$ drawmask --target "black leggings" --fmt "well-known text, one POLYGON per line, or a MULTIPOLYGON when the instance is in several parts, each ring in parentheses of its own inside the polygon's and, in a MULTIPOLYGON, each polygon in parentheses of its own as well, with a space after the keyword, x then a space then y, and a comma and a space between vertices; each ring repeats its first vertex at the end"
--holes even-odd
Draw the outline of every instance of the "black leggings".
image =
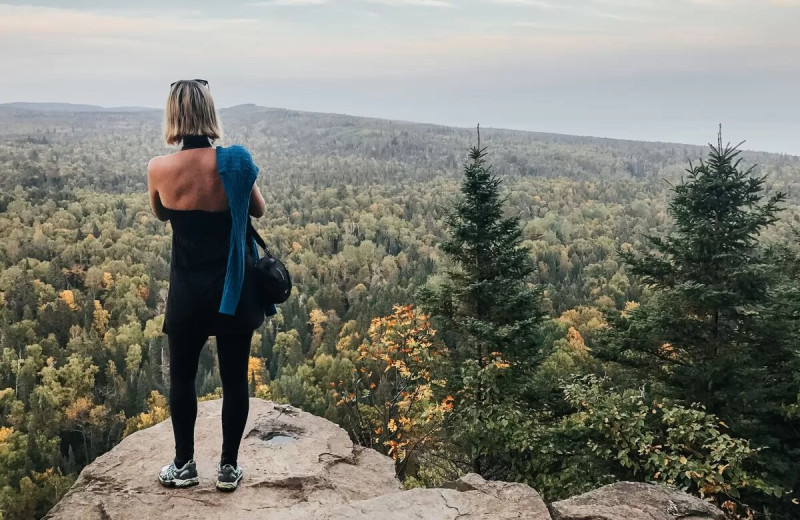
MULTIPOLYGON (((240 334, 216 335, 219 367, 223 390, 222 423, 223 442, 222 447, 221 464, 231 464, 236 466, 239 447, 246 423, 249 410, 248 364, 253 331, 240 334)), ((197 399, 195 383, 198 368, 199 356, 208 336, 189 333, 168 334, 170 354, 170 381, 169 404, 175 439, 176 463, 181 465, 194 458, 194 429, 197 413, 197 399)))

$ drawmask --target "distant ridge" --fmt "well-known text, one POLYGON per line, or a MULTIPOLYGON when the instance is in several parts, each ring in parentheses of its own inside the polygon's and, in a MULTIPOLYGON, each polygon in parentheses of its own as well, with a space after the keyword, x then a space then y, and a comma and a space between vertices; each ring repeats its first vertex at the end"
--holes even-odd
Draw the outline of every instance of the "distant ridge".
POLYGON ((13 102, 11 103, 4 103, 0 104, 0 108, 9 108, 34 111, 65 112, 143 112, 159 110, 159 109, 148 107, 127 106, 119 107, 105 107, 97 105, 64 103, 54 102, 13 102))
MULTIPOLYGON (((441 128, 474 131, 474 127, 465 127, 454 125, 370 116, 353 115, 340 113, 311 111, 259 105, 252 103, 245 103, 224 107, 218 107, 219 113, 233 115, 241 121, 255 121, 258 117, 266 115, 277 115, 283 118, 296 118, 314 126, 321 124, 335 126, 339 124, 351 127, 356 127, 366 125, 402 125, 436 130, 441 128)), ((529 138, 568 142, 594 146, 643 145, 678 146, 702 151, 706 150, 707 145, 702 143, 684 143, 669 141, 644 141, 636 139, 620 137, 609 137, 575 134, 556 133, 537 130, 527 130, 488 126, 482 126, 482 130, 513 136, 525 136, 529 138)), ((0 113, 13 113, 21 111, 40 113, 82 114, 117 113, 134 114, 141 113, 150 117, 164 108, 135 106, 107 107, 98 105, 51 102, 12 102, 0 104, 0 113)), ((782 152, 768 152, 744 147, 743 152, 800 158, 800 155, 782 152)))

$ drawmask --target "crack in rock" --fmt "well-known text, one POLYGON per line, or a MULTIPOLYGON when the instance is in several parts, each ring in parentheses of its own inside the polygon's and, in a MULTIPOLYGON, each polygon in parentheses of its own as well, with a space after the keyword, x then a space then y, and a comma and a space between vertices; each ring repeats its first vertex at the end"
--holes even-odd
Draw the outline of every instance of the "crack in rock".
POLYGON ((306 476, 291 476, 283 478, 279 478, 271 480, 259 480, 245 485, 250 488, 281 488, 296 491, 300 491, 328 489, 334 489, 330 481, 322 477, 306 476))
POLYGON ((325 452, 319 454, 317 458, 318 462, 320 462, 324 464, 326 468, 342 463, 345 464, 355 466, 357 465, 356 457, 353 453, 348 457, 339 455, 329 452, 325 452))
POLYGON ((448 501, 447 497, 444 496, 443 490, 439 490, 439 494, 442 499, 445 506, 449 509, 455 510, 457 514, 452 520, 457 520, 462 517, 468 515, 461 512, 459 508, 451 505, 448 501))

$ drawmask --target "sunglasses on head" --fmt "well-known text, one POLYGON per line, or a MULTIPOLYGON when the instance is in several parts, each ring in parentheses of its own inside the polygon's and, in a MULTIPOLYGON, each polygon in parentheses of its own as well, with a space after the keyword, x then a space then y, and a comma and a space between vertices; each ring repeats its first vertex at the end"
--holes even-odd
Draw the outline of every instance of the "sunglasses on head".
MULTIPOLYGON (((203 79, 194 79, 190 81, 193 81, 199 83, 203 86, 208 87, 208 81, 203 79)), ((180 81, 186 81, 184 80, 180 80, 171 83, 170 88, 171 88, 177 83, 180 81)))

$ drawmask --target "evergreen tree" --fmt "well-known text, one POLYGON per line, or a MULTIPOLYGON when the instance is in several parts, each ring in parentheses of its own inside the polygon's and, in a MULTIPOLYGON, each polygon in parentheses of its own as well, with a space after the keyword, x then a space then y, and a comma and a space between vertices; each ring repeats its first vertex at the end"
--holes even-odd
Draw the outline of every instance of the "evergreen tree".
POLYGON ((492 477, 501 477, 508 468, 509 448, 503 438, 512 435, 515 425, 524 419, 525 385, 537 361, 537 332, 542 321, 541 290, 527 281, 534 269, 529 250, 522 246, 522 235, 518 217, 504 215, 500 183, 487 164, 485 148, 472 147, 464 172, 460 198, 445 218, 451 236, 440 246, 454 264, 440 284, 430 283, 420 294, 424 306, 436 323, 450 349, 449 361, 445 370, 446 390, 456 399, 447 437, 456 444, 455 450, 460 462, 471 470, 492 477))
POLYGON ((780 274, 758 243, 761 232, 776 221, 785 194, 778 193, 768 198, 763 194, 765 177, 753 176, 754 166, 743 170, 738 146, 723 146, 720 134, 717 146, 711 145, 708 160, 687 169, 687 178, 673 188, 674 196, 668 208, 674 220, 674 232, 664 237, 647 237, 653 250, 640 255, 630 250, 621 253, 631 272, 641 277, 654 292, 648 301, 610 319, 611 328, 595 352, 601 357, 632 367, 632 383, 647 379, 660 393, 691 403, 698 403, 723 420, 735 436, 751 439, 756 446, 769 448, 760 457, 765 470, 780 477, 781 484, 797 482, 797 468, 790 462, 798 447, 797 429, 788 423, 781 408, 797 396, 798 354, 782 323, 780 298, 784 291, 776 291, 780 274))
POLYGON ((688 178, 673 188, 675 196, 668 207, 674 221, 674 231, 666 237, 647 236, 653 250, 641 256, 632 251, 622 251, 622 256, 633 274, 638 275, 655 290, 654 303, 637 309, 628 320, 621 320, 625 332, 615 350, 629 361, 649 368, 673 387, 680 390, 684 398, 701 402, 717 415, 730 404, 730 391, 738 392, 738 383, 732 379, 733 373, 743 367, 743 358, 758 354, 753 335, 755 323, 768 300, 768 295, 773 273, 758 245, 758 237, 762 230, 776 221, 783 194, 778 193, 763 203, 764 177, 752 176, 754 168, 740 169, 739 147, 723 146, 720 134, 718 146, 711 146, 708 160, 687 169, 688 178))

